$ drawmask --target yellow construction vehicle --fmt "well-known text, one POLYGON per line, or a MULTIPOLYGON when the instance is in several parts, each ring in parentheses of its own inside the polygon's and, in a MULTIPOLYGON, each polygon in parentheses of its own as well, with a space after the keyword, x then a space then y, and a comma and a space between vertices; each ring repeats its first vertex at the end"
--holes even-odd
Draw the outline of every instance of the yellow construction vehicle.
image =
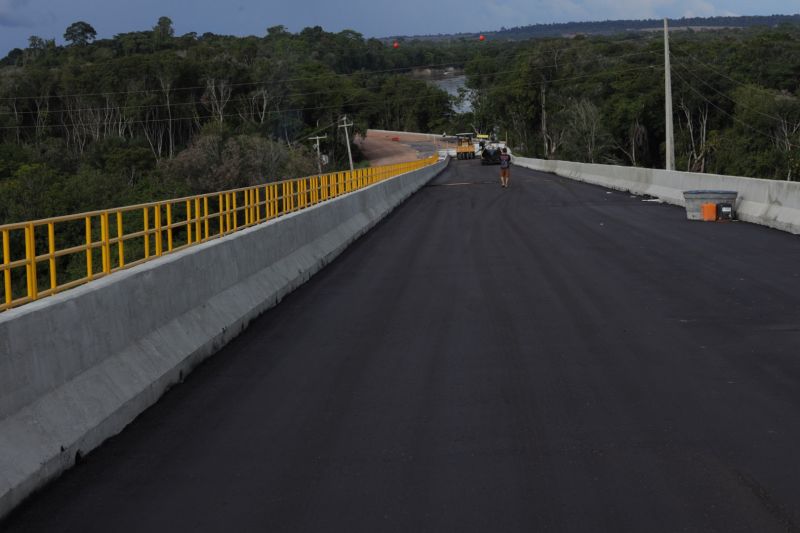
POLYGON ((475 147, 472 133, 461 133, 456 135, 457 141, 456 155, 457 159, 475 159, 475 147))

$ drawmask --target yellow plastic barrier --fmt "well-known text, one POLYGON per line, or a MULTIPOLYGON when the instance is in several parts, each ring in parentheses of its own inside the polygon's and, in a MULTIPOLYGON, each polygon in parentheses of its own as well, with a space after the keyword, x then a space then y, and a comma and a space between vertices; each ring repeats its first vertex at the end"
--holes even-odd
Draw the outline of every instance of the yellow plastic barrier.
POLYGON ((220 192, 33 221, 1 225, 2 247, 0 311, 23 305, 106 276, 121 269, 129 268, 169 253, 218 238, 289 213, 303 209, 407 172, 437 163, 438 157, 434 155, 429 158, 397 164, 306 177, 220 192), (12 258, 12 248, 24 249, 24 257, 12 258), (84 256, 78 267, 75 263, 76 256, 84 256))

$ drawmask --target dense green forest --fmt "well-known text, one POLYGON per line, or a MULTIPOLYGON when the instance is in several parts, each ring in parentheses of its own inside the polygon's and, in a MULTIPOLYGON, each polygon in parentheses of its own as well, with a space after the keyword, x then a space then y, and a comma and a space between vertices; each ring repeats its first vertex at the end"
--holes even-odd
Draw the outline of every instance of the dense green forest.
MULTIPOLYGON (((292 34, 280 25, 267 29, 264 36, 174 35, 172 21, 162 16, 151 30, 117 35, 113 39, 95 40, 95 29, 80 21, 65 30, 66 47, 33 35, 25 48, 12 50, 0 63, 0 222, 18 221, 234 187, 315 172, 316 160, 309 137, 321 132, 328 135, 321 148, 330 160, 327 170, 344 168, 347 155, 343 132, 336 123, 344 114, 354 121, 357 133, 373 128, 419 131, 496 130, 517 153, 540 157, 663 168, 664 154, 663 41, 658 33, 628 33, 619 35, 514 41, 506 40, 401 41, 399 47, 349 31, 330 33, 316 26, 292 34), (456 115, 453 96, 408 74, 415 69, 448 66, 466 69, 467 89, 460 98, 471 100, 472 112, 456 115)), ((794 179, 800 172, 800 25, 707 32, 678 32, 673 35, 673 77, 678 167, 682 169, 776 179, 794 179)))
POLYGON ((279 26, 269 28, 263 37, 234 37, 209 34, 175 36, 171 20, 163 16, 151 30, 122 34, 106 40, 95 40, 96 30, 86 22, 73 23, 64 33, 68 46, 57 46, 54 40, 31 36, 27 48, 12 50, 0 64, 0 222, 18 221, 240 186, 316 172, 317 164, 307 137, 320 132, 328 135, 321 148, 329 158, 328 170, 343 168, 347 157, 343 130, 335 124, 344 114, 354 121, 356 133, 371 127, 418 131, 437 130, 451 120, 450 99, 444 91, 404 74, 414 65, 463 63, 469 55, 466 47, 417 44, 396 48, 351 31, 330 34, 315 26, 294 34, 279 26))
MULTIPOLYGON (((665 136, 663 39, 660 35, 630 34, 613 37, 584 37, 534 40, 520 43, 502 42, 489 44, 467 63, 469 95, 473 105, 473 114, 460 117, 463 126, 484 130, 498 128, 518 153, 546 158, 663 168, 665 136)), ((795 179, 800 173, 800 25, 719 32, 680 32, 672 35, 672 73, 677 167, 682 170, 776 179, 795 179)))

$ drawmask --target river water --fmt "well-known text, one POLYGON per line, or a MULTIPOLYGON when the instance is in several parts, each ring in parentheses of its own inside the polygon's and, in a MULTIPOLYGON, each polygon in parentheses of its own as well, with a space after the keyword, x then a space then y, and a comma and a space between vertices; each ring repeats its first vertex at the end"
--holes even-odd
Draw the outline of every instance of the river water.
MULTIPOLYGON (((459 96, 459 89, 466 88, 466 75, 461 71, 450 68, 445 70, 426 69, 414 71, 411 76, 425 81, 444 90, 452 96, 459 96)), ((459 113, 464 113, 472 111, 471 103, 466 99, 459 104, 455 106, 455 111, 459 113)))

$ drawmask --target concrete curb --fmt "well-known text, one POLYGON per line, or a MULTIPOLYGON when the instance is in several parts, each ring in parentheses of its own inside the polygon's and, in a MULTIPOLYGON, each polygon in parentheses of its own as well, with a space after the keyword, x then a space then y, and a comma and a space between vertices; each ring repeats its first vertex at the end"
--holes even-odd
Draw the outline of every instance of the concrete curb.
POLYGON ((738 191, 738 198, 736 208, 737 218, 743 221, 766 226, 795 234, 800 234, 800 182, 792 182, 684 172, 663 170, 557 161, 515 157, 513 161, 516 165, 618 190, 624 190, 635 194, 652 196, 674 205, 685 206, 683 192, 687 190, 708 189, 738 191))
POLYGON ((195 367, 238 335, 254 319, 303 283, 447 166, 448 159, 426 168, 410 172, 319 205, 113 275, 90 284, 0 315, 0 518, 108 438, 115 435, 195 367))

